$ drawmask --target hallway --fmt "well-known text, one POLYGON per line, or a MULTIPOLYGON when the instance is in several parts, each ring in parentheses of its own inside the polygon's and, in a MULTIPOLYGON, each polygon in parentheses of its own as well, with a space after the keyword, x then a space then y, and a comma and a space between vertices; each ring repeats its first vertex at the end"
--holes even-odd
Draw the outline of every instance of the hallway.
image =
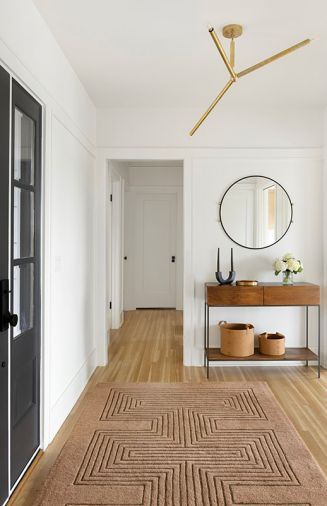
MULTIPOLYGON (((182 362, 182 312, 171 310, 139 310, 126 312, 124 325, 120 330, 111 332, 109 353, 110 363, 107 367, 97 369, 79 400, 53 442, 28 473, 8 504, 18 506, 31 506, 35 504, 38 490, 42 489, 47 474, 70 434, 83 409, 85 395, 99 382, 207 382, 204 369, 199 367, 183 367, 182 362)), ((325 429, 327 422, 327 371, 323 369, 321 379, 317 381, 315 368, 295 367, 214 367, 210 376, 210 382, 223 381, 267 381, 271 389, 323 470, 327 475, 327 440, 325 429)))

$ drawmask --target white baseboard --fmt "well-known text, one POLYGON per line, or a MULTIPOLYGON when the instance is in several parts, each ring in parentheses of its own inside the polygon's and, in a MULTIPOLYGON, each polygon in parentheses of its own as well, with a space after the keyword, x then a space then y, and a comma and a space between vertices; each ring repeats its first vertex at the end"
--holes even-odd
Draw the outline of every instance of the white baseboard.
POLYGON ((62 394, 53 406, 52 405, 50 416, 50 442, 51 442, 75 404, 82 392, 96 367, 96 347, 90 353, 85 361, 72 380, 68 385, 62 394))

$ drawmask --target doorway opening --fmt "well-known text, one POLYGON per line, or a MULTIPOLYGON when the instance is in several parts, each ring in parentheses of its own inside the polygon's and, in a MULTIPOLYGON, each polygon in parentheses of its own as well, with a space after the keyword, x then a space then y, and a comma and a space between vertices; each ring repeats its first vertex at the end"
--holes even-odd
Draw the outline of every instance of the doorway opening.
POLYGON ((108 337, 111 330, 118 330, 124 323, 124 312, 140 309, 168 309, 183 310, 183 160, 109 160, 108 165, 108 173, 109 199, 107 211, 107 321, 108 337))

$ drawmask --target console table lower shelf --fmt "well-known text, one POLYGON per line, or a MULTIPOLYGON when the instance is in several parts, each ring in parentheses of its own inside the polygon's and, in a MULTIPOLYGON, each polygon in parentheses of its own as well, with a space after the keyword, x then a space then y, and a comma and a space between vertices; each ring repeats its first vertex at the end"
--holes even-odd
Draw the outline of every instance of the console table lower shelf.
POLYGON ((314 361, 318 360, 318 355, 314 353, 314 352, 307 348, 285 348, 285 354, 277 356, 267 355, 262 354, 259 352, 259 348, 255 348, 253 355, 246 357, 233 357, 222 354, 220 348, 210 348, 207 352, 207 357, 209 361, 276 361, 314 361))

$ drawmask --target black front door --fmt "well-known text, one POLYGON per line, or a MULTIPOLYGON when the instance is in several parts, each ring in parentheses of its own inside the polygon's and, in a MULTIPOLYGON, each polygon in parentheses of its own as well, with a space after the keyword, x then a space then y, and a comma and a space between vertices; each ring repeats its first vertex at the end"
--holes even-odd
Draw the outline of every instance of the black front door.
POLYGON ((9 129, 10 107, 10 75, 0 66, 0 505, 4 502, 8 495, 9 488, 8 477, 8 454, 9 450, 8 433, 8 376, 9 372, 8 353, 8 327, 9 295, 8 290, 9 268, 9 232, 8 228, 9 220, 9 129))
POLYGON ((12 312, 18 316, 18 324, 11 328, 11 454, 11 485, 13 486, 39 446, 40 438, 40 205, 41 183, 41 106, 17 83, 13 80, 12 87, 12 134, 11 217, 11 302, 12 312))
POLYGON ((0 506, 6 500, 12 488, 39 447, 40 439, 40 231, 41 161, 41 105, 0 67, 0 506), (10 104, 10 84, 12 99, 10 104))

